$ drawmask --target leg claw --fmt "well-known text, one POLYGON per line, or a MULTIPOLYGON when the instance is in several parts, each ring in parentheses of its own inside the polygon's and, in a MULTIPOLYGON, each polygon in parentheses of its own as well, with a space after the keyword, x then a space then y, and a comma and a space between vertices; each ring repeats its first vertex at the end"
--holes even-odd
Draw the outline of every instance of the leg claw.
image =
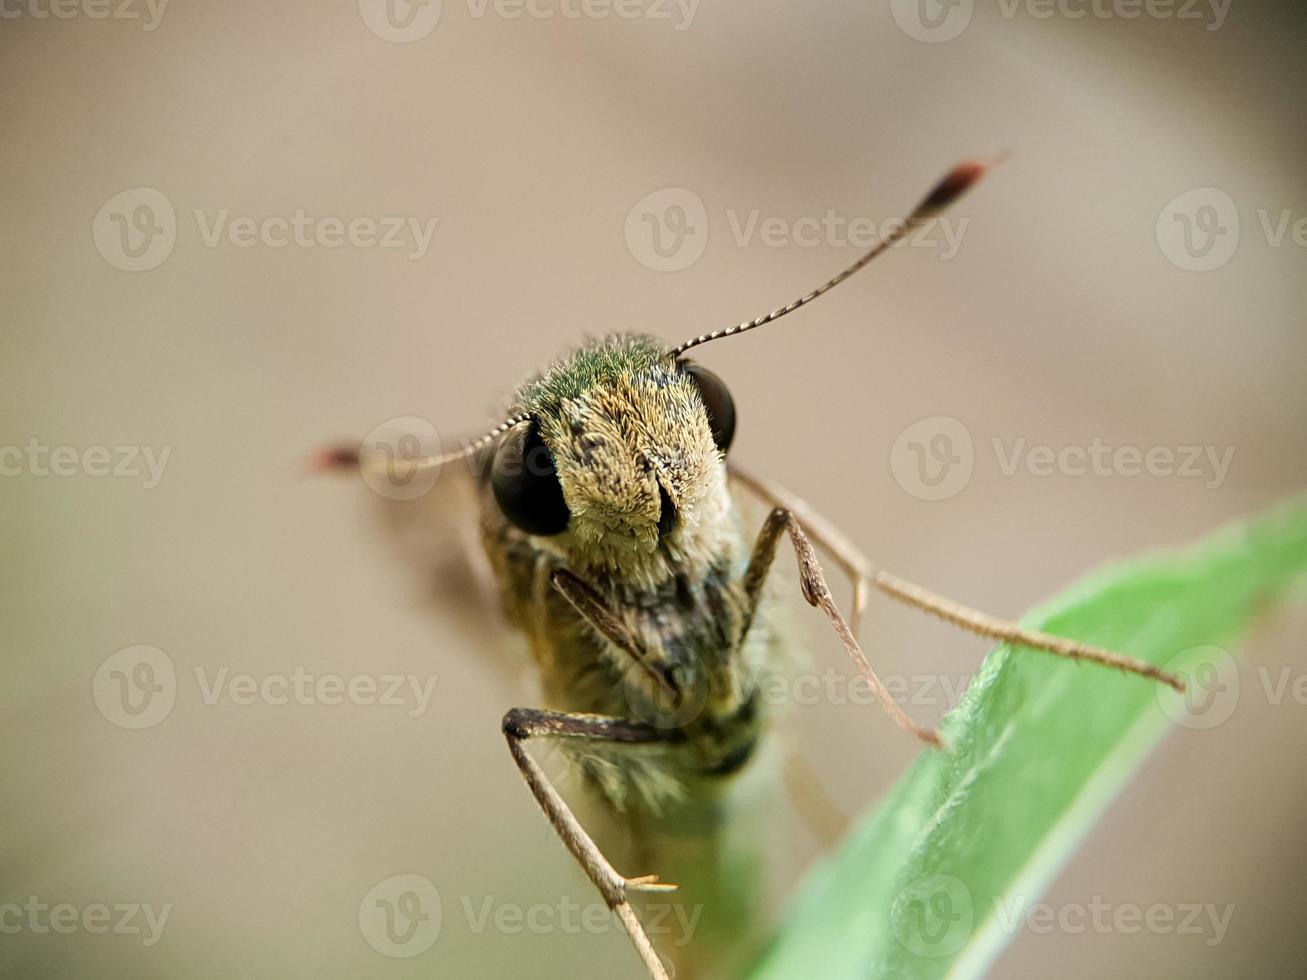
POLYGON ((654 874, 624 879, 623 884, 626 891, 657 892, 672 892, 678 889, 678 885, 661 881, 658 875, 654 874))

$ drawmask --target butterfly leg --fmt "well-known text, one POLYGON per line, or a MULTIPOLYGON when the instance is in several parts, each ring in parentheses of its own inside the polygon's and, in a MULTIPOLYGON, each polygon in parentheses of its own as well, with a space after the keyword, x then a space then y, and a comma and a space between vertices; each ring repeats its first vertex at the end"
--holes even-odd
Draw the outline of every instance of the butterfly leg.
POLYGON ((525 743, 532 738, 579 740, 616 745, 644 745, 677 741, 680 733, 664 731, 653 726, 604 716, 567 713, 535 709, 515 708, 505 715, 502 726, 511 753, 523 778, 557 834, 625 927, 652 980, 669 980, 669 974, 628 900, 629 891, 666 892, 675 890, 675 885, 659 882, 657 876, 626 878, 617 872, 582 826, 539 765, 526 750, 525 743))
POLYGON ((1149 663, 1091 645, 1024 628, 1014 622, 995 617, 953 601, 874 566, 846 537, 786 489, 739 467, 732 466, 731 475, 763 501, 788 509, 807 529, 818 544, 831 554, 856 585, 852 621, 855 634, 865 601, 866 587, 873 587, 892 598, 926 612, 970 632, 992 639, 1047 652, 1073 660, 1091 662, 1155 680, 1182 692, 1185 684, 1178 676, 1149 663))
POLYGON ((917 725, 893 699, 872 668, 848 624, 836 606, 809 538, 790 510, 777 506, 769 514, 757 539, 745 577, 745 589, 749 604, 748 620, 751 621, 782 536, 788 534, 793 545, 799 568, 801 589, 807 602, 822 611, 831 623, 858 671, 891 719, 906 732, 934 747, 943 747, 937 731, 917 725))

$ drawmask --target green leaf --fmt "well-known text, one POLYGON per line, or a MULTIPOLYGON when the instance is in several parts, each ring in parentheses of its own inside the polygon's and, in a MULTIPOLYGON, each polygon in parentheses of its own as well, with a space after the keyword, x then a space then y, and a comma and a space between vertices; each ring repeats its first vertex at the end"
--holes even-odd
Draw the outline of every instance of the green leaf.
POLYGON ((941 728, 950 750, 924 753, 878 809, 864 818, 835 857, 812 873, 789 917, 752 974, 753 979, 970 977, 982 974, 1010 938, 1027 903, 1035 901, 1102 810, 1150 749, 1177 721, 1199 728, 1231 709, 1230 656, 1220 649, 1233 643, 1261 608, 1307 570, 1307 497, 1256 519, 1224 530, 1183 552, 1143 558, 1103 570, 1025 617, 1023 624, 1167 665, 1190 680, 1191 711, 1182 697, 1163 686, 1101 667, 1068 663, 1043 653, 998 647, 941 728))

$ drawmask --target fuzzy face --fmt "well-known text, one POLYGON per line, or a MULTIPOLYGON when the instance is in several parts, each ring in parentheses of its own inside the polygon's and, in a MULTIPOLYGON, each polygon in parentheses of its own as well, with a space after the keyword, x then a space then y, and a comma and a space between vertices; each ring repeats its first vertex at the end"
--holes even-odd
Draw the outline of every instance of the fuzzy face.
POLYGON ((621 335, 589 343, 518 390, 512 413, 530 414, 552 456, 571 519, 564 533, 532 539, 539 548, 554 552, 575 570, 601 571, 606 579, 638 587, 654 586, 677 574, 702 574, 710 564, 733 552, 723 457, 713 440, 708 416, 697 385, 660 342, 650 337, 621 335))

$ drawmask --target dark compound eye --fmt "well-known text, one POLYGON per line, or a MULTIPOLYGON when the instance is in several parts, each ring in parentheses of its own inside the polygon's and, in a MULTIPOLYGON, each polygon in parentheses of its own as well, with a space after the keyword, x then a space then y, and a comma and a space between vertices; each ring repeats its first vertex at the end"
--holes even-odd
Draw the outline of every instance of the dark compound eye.
POLYGON ((494 496, 502 512, 511 523, 530 534, 548 536, 559 534, 567 528, 570 517, 552 455, 540 436, 536 422, 532 420, 516 427, 508 433, 496 451, 491 472, 491 480, 494 496))
POLYGON ((683 362, 683 368, 696 384, 708 415, 708 419, 714 442, 723 453, 729 450, 735 432, 736 416, 733 400, 728 389, 719 377, 702 366, 692 362, 683 362))

